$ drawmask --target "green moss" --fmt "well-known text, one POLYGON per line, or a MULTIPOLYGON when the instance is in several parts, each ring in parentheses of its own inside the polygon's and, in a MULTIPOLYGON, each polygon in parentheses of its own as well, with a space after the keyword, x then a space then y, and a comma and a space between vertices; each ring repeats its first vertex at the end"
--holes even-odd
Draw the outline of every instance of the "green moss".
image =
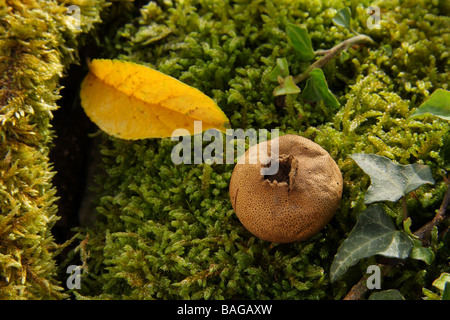
MULTIPOLYGON (((108 25, 112 30, 101 45, 102 56, 129 60, 150 65, 195 87, 214 98, 230 119, 233 128, 279 128, 282 134, 295 133, 312 139, 327 149, 341 168, 345 183, 342 204, 334 219, 322 232, 305 242, 279 245, 258 240, 242 227, 231 207, 228 196, 228 187, 233 165, 173 165, 170 155, 175 142, 153 139, 132 142, 103 137, 101 148, 104 173, 98 175, 97 222, 85 232, 87 236, 78 248, 87 268, 78 297, 153 299, 203 298, 208 299, 325 299, 342 298, 375 259, 364 260, 336 284, 329 284, 329 268, 339 244, 354 225, 356 216, 363 207, 364 192, 371 182, 348 156, 360 152, 380 154, 403 164, 419 162, 431 166, 436 185, 421 187, 407 202, 414 229, 431 219, 442 200, 445 187, 440 169, 446 166, 444 143, 449 137, 448 122, 431 117, 420 120, 406 120, 413 110, 436 88, 447 88, 450 79, 448 67, 449 17, 442 14, 438 1, 377 1, 383 12, 380 29, 366 30, 366 8, 370 1, 209 1, 151 1, 130 21, 119 27, 117 5, 109 11, 108 25), (285 29, 288 22, 305 24, 315 49, 328 49, 351 35, 347 30, 334 26, 331 21, 337 9, 351 6, 356 31, 370 35, 379 45, 349 49, 348 61, 333 60, 324 69, 329 86, 343 105, 336 113, 321 102, 314 104, 301 100, 299 95, 288 96, 284 102, 276 101, 272 93, 275 85, 267 78, 277 58, 286 57, 293 75, 300 73, 307 65, 298 61, 286 38, 285 29)), ((57 219, 56 191, 51 182, 53 171, 47 155, 54 136, 50 125, 60 88, 58 82, 69 64, 77 60, 78 35, 92 29, 105 2, 95 0, 81 7, 81 31, 73 28, 66 10, 68 5, 52 1, 23 4, 19 1, 10 1, 0 9, 1 90, 0 96, 0 299, 67 298, 55 276, 57 271, 54 257, 60 247, 49 232, 57 219)), ((382 286, 399 289, 406 298, 420 298, 423 287, 428 287, 443 272, 448 272, 449 241, 434 233, 431 247, 436 258, 430 266, 411 260, 388 274, 382 286)), ((390 214, 401 228, 401 210, 398 204, 388 204, 390 214)))
POLYGON ((67 65, 75 60, 76 56, 75 48, 77 35, 92 28, 93 23, 99 21, 99 12, 103 4, 103 1, 92 1, 85 7, 81 7, 83 18, 78 31, 71 23, 71 18, 67 13, 68 5, 54 1, 30 1, 25 4, 21 1, 1 2, 0 14, 0 158, 0 299, 46 299, 67 297, 56 278, 57 267, 55 262, 54 255, 59 246, 55 243, 50 230, 57 220, 56 191, 51 181, 54 174, 48 156, 53 137, 50 123, 53 111, 57 109, 56 101, 59 97, 60 87, 58 83, 67 65))
MULTIPOLYGON (((448 122, 431 117, 420 121, 406 119, 416 106, 434 90, 449 85, 447 49, 449 17, 440 15, 437 3, 425 1, 377 1, 383 12, 380 29, 367 30, 365 7, 357 1, 204 1, 152 2, 140 9, 140 15, 104 41, 103 56, 133 61, 152 66, 193 86, 215 99, 230 119, 233 128, 279 128, 282 134, 293 133, 309 137, 328 150, 342 170, 345 182, 342 204, 334 219, 322 232, 305 242, 279 245, 258 240, 242 227, 230 205, 228 187, 233 165, 174 165, 169 154, 176 143, 166 139, 151 139, 133 142, 104 137, 100 147, 105 174, 98 176, 98 220, 87 232, 89 257, 84 257, 90 271, 84 275, 81 295, 94 298, 171 299, 185 298, 198 299, 325 299, 342 298, 365 271, 362 267, 332 286, 328 277, 329 268, 339 244, 354 225, 356 216, 363 207, 363 198, 370 181, 348 156, 355 152, 377 153, 403 164, 419 162, 429 165, 437 182, 435 186, 425 186, 416 192, 416 197, 408 200, 408 208, 414 224, 418 227, 431 218, 442 200, 445 187, 439 169, 443 167, 442 140, 449 130, 448 122), (290 95, 282 106, 277 104, 272 93, 275 85, 267 79, 278 57, 287 57, 292 74, 298 74, 306 66, 297 60, 284 32, 287 22, 306 24, 315 49, 326 49, 349 37, 349 32, 333 25, 331 20, 336 10, 351 5, 356 31, 367 34, 378 42, 379 46, 350 49, 348 62, 334 60, 324 70, 330 88, 340 100, 342 107, 336 114, 321 103, 312 104, 290 95), (393 47, 391 56, 382 48, 384 44, 393 47)), ((440 272, 450 267, 439 257, 428 270, 414 262, 408 263, 402 271, 393 272, 387 282, 398 287, 407 298, 412 298, 440 272)), ((399 216, 401 211, 397 204, 391 204, 391 216, 399 216)), ((442 244, 435 252, 442 252, 442 244)))

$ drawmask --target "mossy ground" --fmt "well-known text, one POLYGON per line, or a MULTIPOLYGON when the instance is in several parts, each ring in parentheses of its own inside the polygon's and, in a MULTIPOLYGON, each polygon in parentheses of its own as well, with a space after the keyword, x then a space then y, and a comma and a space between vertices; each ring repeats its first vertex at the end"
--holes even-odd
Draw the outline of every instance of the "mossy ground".
MULTIPOLYGON (((446 50, 448 43, 448 17, 440 16, 439 7, 425 1, 379 2, 383 15, 380 30, 367 30, 364 4, 338 1, 186 1, 181 3, 167 1, 145 4, 136 18, 122 27, 108 40, 101 57, 135 61, 155 68, 201 90, 213 98, 229 117, 233 128, 280 129, 281 134, 294 133, 310 138, 328 150, 342 170, 345 182, 342 204, 334 219, 322 232, 305 242, 280 245, 259 240, 243 228, 231 207, 228 192, 229 180, 234 166, 225 164, 173 165, 169 154, 176 143, 166 139, 131 142, 105 137, 100 147, 105 174, 98 176, 98 220, 88 231, 89 270, 84 279, 81 295, 106 298, 161 299, 198 298, 213 299, 341 299, 364 273, 371 260, 363 262, 338 283, 330 284, 328 273, 337 247, 354 225, 357 214, 364 208, 363 198, 370 181, 348 156, 355 152, 375 153, 386 156, 403 164, 421 162, 431 166, 437 182, 435 186, 423 187, 407 202, 410 215, 417 226, 432 218, 442 199, 445 188, 439 168, 443 168, 443 159, 439 153, 444 135, 448 134, 448 123, 431 117, 420 121, 406 120, 411 111, 435 89, 447 86, 449 78, 446 50), (275 85, 267 79, 278 57, 287 57, 293 75, 299 73, 306 65, 299 62, 287 40, 284 30, 288 22, 306 24, 315 49, 329 48, 350 36, 349 32, 333 25, 331 20, 337 10, 347 5, 353 9, 356 31, 366 33, 375 39, 377 46, 350 48, 348 61, 333 60, 324 70, 330 88, 340 100, 340 110, 330 110, 321 103, 311 104, 295 96, 288 96, 283 104, 278 104, 272 93, 275 85), (386 45, 393 47, 391 53, 382 48, 386 45)), ((397 288, 408 298, 420 298, 422 286, 427 286, 448 264, 444 254, 430 267, 411 261, 388 276, 385 285, 397 288)), ((391 204, 391 214, 398 224, 402 221, 398 204, 391 204)))
MULTIPOLYGON (((420 162, 431 166, 436 185, 421 187, 408 201, 408 211, 413 222, 413 230, 431 219, 441 203, 445 189, 441 170, 444 166, 443 141, 449 134, 448 122, 431 117, 420 120, 407 120, 408 115, 436 88, 447 88, 450 79, 448 59, 450 19, 438 1, 259 1, 158 1, 128 6, 127 14, 118 14, 123 3, 111 6, 96 38, 96 50, 88 50, 88 58, 115 58, 146 64, 197 88, 214 99, 230 119, 232 128, 279 129, 281 134, 294 133, 311 139, 326 149, 339 165, 344 177, 344 192, 341 206, 330 224, 314 237, 301 243, 275 244, 259 240, 243 228, 232 209, 228 195, 228 186, 234 164, 173 165, 170 154, 176 142, 166 139, 150 139, 138 141, 124 141, 98 133, 101 169, 96 176, 95 223, 80 229, 80 244, 69 254, 73 259, 60 266, 62 270, 79 255, 84 267, 81 290, 75 291, 76 298, 143 299, 341 299, 364 274, 367 266, 374 263, 374 258, 366 259, 350 270, 340 282, 331 284, 329 278, 330 266, 339 245, 354 226, 358 214, 364 207, 362 199, 371 181, 349 157, 353 152, 377 153, 403 164, 420 162), (342 105, 338 110, 331 110, 322 103, 310 103, 301 99, 299 95, 288 96, 285 101, 276 100, 272 93, 276 83, 270 82, 268 76, 280 56, 288 60, 292 74, 299 74, 307 65, 298 61, 286 37, 285 28, 288 22, 307 25, 314 49, 327 49, 352 36, 348 30, 333 25, 332 19, 337 10, 346 6, 352 8, 355 31, 370 35, 378 44, 349 49, 347 61, 332 60, 324 69, 328 85, 342 105), (382 9, 381 28, 368 30, 366 9, 372 3, 382 9)), ((385 277, 382 289, 398 288, 407 299, 421 299, 423 287, 431 288, 431 283, 442 272, 449 272, 449 243, 435 235, 432 245, 436 258, 430 266, 418 261, 408 260, 385 277)), ((387 204, 389 213, 400 228, 401 222, 401 204, 387 204)))

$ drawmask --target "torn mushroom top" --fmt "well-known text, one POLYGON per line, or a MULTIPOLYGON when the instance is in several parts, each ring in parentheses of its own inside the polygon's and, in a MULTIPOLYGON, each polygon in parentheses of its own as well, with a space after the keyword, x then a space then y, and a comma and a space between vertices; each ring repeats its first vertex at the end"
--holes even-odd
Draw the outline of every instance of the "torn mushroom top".
POLYGON ((261 239, 276 242, 289 242, 307 239, 322 229, 331 219, 338 207, 341 199, 343 182, 341 173, 337 165, 327 151, 311 140, 295 135, 286 135, 266 142, 266 146, 259 150, 267 150, 265 155, 263 151, 258 155, 258 145, 250 147, 234 169, 230 184, 230 198, 234 209, 240 220, 247 229, 261 239), (266 170, 264 175, 261 175, 261 168, 274 168, 278 170, 266 170), (267 162, 267 156, 271 161, 267 162))

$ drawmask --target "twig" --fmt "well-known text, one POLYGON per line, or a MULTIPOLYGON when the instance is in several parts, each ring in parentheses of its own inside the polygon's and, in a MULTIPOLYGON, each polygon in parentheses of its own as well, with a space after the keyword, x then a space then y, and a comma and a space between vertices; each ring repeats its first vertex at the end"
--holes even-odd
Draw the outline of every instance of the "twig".
POLYGON ((314 53, 317 55, 323 55, 323 57, 315 62, 309 66, 307 70, 301 74, 293 77, 293 80, 296 84, 304 80, 309 77, 310 72, 317 68, 321 68, 325 66, 329 61, 342 51, 347 49, 354 45, 364 43, 375 43, 369 36, 363 35, 357 35, 344 41, 332 48, 328 50, 319 50, 314 53))
POLYGON ((368 276, 366 275, 361 278, 357 284, 353 286, 349 293, 347 294, 343 300, 359 300, 364 296, 367 291, 367 285, 366 280, 367 282, 368 276))
POLYGON ((407 221, 406 220, 408 217, 407 209, 407 205, 406 196, 402 196, 402 205, 403 217, 403 221, 407 221))
POLYGON ((416 236, 421 240, 424 245, 428 244, 431 233, 434 227, 443 221, 446 217, 446 212, 450 204, 450 185, 447 181, 447 190, 440 208, 434 218, 429 222, 423 226, 413 233, 416 236))
MULTIPOLYGON (((368 290, 367 283, 369 276, 365 275, 359 280, 359 282, 355 285, 353 286, 349 293, 345 296, 344 300, 360 300, 365 294, 368 290)), ((382 268, 381 276, 383 277, 389 273, 393 266, 389 265, 385 265, 379 264, 377 265, 382 268)))

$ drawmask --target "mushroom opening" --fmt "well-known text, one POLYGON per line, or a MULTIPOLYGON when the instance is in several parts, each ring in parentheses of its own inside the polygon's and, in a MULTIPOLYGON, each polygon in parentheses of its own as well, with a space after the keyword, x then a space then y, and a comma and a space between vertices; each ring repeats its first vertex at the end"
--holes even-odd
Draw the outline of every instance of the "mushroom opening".
POLYGON ((277 173, 276 173, 272 175, 264 175, 264 179, 267 180, 272 183, 287 183, 288 187, 290 184, 290 174, 292 167, 292 156, 288 155, 280 155, 280 157, 278 161, 279 165, 277 173))

